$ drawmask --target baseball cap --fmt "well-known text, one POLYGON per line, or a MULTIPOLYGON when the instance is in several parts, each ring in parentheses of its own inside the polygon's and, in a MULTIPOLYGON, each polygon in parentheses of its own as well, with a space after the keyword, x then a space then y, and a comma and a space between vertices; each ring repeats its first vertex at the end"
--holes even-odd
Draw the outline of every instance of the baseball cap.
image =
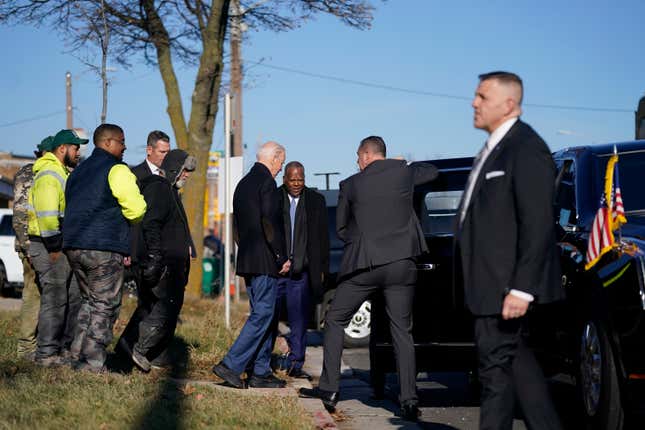
POLYGON ((63 129, 56 134, 48 148, 42 148, 50 151, 61 145, 65 144, 82 145, 87 144, 89 140, 81 138, 75 130, 69 129, 63 129))
POLYGON ((37 146, 38 151, 41 151, 50 150, 51 144, 54 138, 54 136, 48 136, 42 140, 37 146))

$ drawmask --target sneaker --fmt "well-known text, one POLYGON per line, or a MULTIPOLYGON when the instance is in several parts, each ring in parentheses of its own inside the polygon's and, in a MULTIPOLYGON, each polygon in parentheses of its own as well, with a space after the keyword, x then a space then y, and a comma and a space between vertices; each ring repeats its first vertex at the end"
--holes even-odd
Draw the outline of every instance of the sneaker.
POLYGON ((256 388, 284 388, 287 382, 274 376, 272 372, 262 376, 252 375, 249 379, 248 383, 249 387, 256 388))
POLYGON ((147 358, 142 354, 139 353, 135 347, 132 352, 132 356, 131 356, 133 361, 137 366, 140 369, 144 372, 150 372, 151 368, 151 365, 147 358))

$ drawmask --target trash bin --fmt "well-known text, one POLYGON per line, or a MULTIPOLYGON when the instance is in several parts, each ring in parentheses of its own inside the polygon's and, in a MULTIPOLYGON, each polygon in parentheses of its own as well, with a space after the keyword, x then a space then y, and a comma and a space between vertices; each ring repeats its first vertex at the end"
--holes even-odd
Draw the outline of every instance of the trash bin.
POLYGON ((209 297, 213 295, 214 274, 220 271, 216 269, 216 260, 213 258, 204 258, 202 261, 203 276, 202 277, 202 295, 209 297))

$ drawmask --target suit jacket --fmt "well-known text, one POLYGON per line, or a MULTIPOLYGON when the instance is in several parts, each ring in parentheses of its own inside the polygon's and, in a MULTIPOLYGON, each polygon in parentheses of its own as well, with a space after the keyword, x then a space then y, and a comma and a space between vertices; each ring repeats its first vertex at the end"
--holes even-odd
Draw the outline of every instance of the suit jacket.
POLYGON ((469 206, 457 235, 459 241, 466 303, 474 315, 496 315, 501 313, 503 298, 509 289, 516 289, 532 294, 536 303, 544 303, 562 299, 564 294, 560 284, 560 271, 556 248, 554 208, 552 203, 556 169, 549 148, 537 133, 528 125, 518 120, 511 128, 485 160, 473 189, 469 206))
MULTIPOLYGON (((329 241, 327 209, 324 196, 306 186, 302 191, 296 211, 294 243, 294 253, 291 264, 291 273, 298 274, 306 270, 309 276, 309 285, 316 301, 323 297, 324 289, 324 281, 329 271, 329 241)), ((291 251, 291 223, 289 211, 290 207, 290 201, 286 187, 282 185, 279 189, 285 235, 286 249, 291 251)))
POLYGON ((243 276, 269 275, 277 277, 280 269, 288 258, 286 251, 283 223, 280 210, 279 197, 275 181, 267 167, 260 163, 255 163, 249 172, 241 179, 234 192, 233 201, 235 238, 239 248, 236 269, 238 275, 243 276))
POLYGON ((374 161, 362 171, 348 178, 340 183, 339 198, 337 212, 337 232, 340 239, 345 242, 344 251, 338 276, 344 276, 356 271, 420 255, 427 250, 424 235, 413 207, 413 193, 415 185, 431 181, 437 177, 439 171, 433 166, 426 163, 415 163, 409 166, 402 160, 387 159, 374 161))
MULTIPOLYGON (((141 224, 131 224, 130 245, 132 260, 133 264, 138 264, 142 257, 141 251, 144 247, 142 242, 141 224)), ((137 179, 137 184, 141 190, 142 187, 142 181, 147 177, 153 175, 145 159, 142 163, 131 168, 131 170, 137 179)))
POLYGON ((137 182, 140 186, 142 180, 148 176, 149 176, 153 174, 151 170, 146 161, 145 159, 143 162, 136 166, 132 168, 131 169, 131 170, 137 178, 137 182))

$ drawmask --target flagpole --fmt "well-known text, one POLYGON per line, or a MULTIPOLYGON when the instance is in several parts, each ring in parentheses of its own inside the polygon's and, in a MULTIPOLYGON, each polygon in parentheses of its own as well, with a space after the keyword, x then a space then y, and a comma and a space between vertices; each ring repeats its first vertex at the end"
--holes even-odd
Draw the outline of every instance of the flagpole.
MULTIPOLYGON (((618 242, 619 248, 622 248, 622 225, 619 221, 618 226, 618 242)), ((614 143, 613 148, 613 152, 616 157, 616 164, 618 161, 618 154, 616 145, 614 143)), ((614 190, 616 186, 614 180, 614 190)), ((614 174, 616 174, 616 170, 614 170, 614 174)), ((615 196, 614 199, 616 198, 615 196)))

